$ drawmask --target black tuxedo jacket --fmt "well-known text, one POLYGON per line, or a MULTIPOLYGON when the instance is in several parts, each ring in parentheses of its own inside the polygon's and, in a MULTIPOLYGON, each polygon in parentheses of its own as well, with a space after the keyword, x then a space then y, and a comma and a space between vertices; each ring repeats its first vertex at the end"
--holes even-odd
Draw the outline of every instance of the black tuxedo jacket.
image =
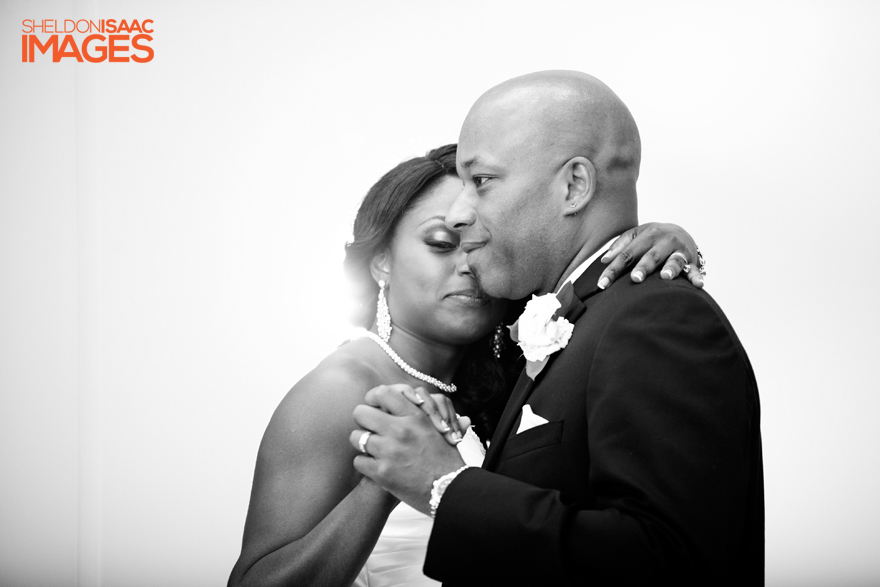
POLYGON ((596 261, 575 284, 576 301, 566 317, 576 325, 567 347, 553 356, 534 382, 523 373, 501 418, 482 469, 466 469, 446 489, 435 519, 424 568, 426 574, 449 585, 609 585, 613 584, 754 585, 764 582, 764 503, 759 401, 756 383, 747 355, 716 301, 684 279, 665 281, 654 275, 637 285, 622 277, 602 292, 595 285, 604 266, 596 261), (521 409, 526 403, 549 422, 516 435, 521 409))

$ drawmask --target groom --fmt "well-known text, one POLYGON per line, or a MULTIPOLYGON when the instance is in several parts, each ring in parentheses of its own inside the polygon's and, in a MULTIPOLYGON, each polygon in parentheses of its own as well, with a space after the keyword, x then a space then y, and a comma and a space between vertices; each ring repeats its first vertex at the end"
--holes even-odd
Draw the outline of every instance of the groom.
POLYGON ((465 468, 454 450, 401 403, 400 393, 379 387, 368 393, 368 402, 393 415, 368 428, 385 437, 382 456, 357 458, 354 467, 418 510, 436 513, 424 573, 451 585, 679 584, 763 585, 764 559, 763 475, 757 386, 746 353, 720 308, 709 295, 684 281, 648 276, 640 286, 620 278, 603 291, 596 284, 604 267, 597 258, 617 235, 637 225, 636 183, 640 160, 639 132, 625 104, 601 81, 577 72, 541 72, 510 80, 486 92, 470 110, 461 131, 456 164, 465 186, 445 219, 460 235, 470 268, 489 295, 514 299, 560 291, 561 306, 551 296, 530 302, 515 330, 529 363, 514 390, 495 433, 483 468, 465 468))

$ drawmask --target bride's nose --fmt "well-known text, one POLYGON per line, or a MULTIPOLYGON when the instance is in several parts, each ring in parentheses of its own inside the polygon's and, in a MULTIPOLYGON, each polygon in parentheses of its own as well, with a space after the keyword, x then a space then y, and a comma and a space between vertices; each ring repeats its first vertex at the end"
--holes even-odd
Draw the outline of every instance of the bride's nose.
POLYGON ((459 249, 460 258, 456 265, 456 272, 460 275, 465 275, 473 277, 473 274, 469 267, 467 263, 467 257, 465 253, 459 249))

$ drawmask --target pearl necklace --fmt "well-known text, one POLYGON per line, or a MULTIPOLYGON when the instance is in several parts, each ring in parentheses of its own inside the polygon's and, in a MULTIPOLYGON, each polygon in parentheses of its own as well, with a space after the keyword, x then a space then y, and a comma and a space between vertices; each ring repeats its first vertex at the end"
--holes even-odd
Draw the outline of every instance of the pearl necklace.
POLYGON ((445 393, 453 393, 457 391, 456 384, 447 384, 431 376, 425 374, 415 369, 408 364, 383 340, 376 334, 370 331, 366 331, 365 335, 379 345, 390 358, 405 372, 415 378, 433 385, 445 393))

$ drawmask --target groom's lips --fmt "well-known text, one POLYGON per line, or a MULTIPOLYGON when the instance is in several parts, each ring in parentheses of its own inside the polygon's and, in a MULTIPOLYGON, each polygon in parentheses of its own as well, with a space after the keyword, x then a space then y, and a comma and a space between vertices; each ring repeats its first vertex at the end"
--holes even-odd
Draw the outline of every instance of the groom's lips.
POLYGON ((461 243, 460 246, 461 248, 466 254, 471 252, 484 246, 487 241, 467 241, 461 243))

